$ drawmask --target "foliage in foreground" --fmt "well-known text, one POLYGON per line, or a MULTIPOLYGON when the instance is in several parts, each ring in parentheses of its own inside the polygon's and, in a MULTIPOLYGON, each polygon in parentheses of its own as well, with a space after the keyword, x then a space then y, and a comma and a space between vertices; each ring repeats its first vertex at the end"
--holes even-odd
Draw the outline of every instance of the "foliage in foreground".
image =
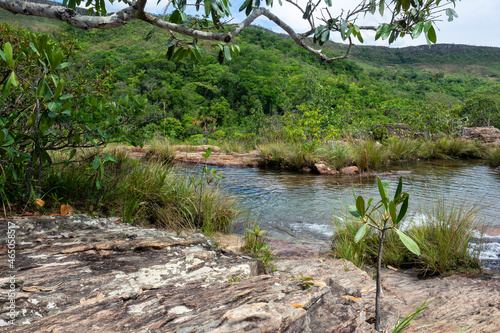
MULTIPOLYGON (((29 203, 41 198, 46 168, 53 164, 51 153, 57 151, 66 151, 66 162, 75 161, 76 148, 101 146, 113 140, 126 140, 126 125, 143 112, 146 102, 141 96, 127 95, 111 100, 109 94, 112 88, 113 76, 107 71, 91 76, 85 71, 72 71, 75 54, 80 50, 75 40, 67 36, 60 36, 59 41, 52 40, 48 35, 33 33, 26 29, 15 28, 0 23, 0 78, 0 132, 0 163, 2 167, 0 174, 0 192, 3 203, 29 203)), ((104 164, 111 159, 109 155, 103 154, 92 156, 92 167, 98 176, 94 181, 98 188, 104 173, 104 164)))
POLYGON ((105 214, 121 216, 125 222, 146 226, 162 227, 177 231, 188 229, 195 229, 199 218, 201 222, 201 230, 205 233, 210 234, 214 232, 229 232, 232 221, 240 213, 236 207, 236 199, 214 186, 207 187, 201 198, 201 210, 198 209, 199 195, 190 181, 180 174, 178 170, 161 162, 153 161, 137 161, 117 156, 117 163, 109 163, 105 168, 104 187, 96 188, 92 171, 87 168, 85 164, 74 163, 71 167, 59 166, 50 168, 44 184, 45 188, 50 189, 45 193, 48 207, 55 206, 63 200, 70 203, 79 210, 105 214))
POLYGON ((384 242, 386 235, 391 231, 396 234, 403 244, 405 248, 417 256, 421 254, 418 246, 411 237, 401 230, 400 223, 405 216, 408 208, 409 198, 409 194, 402 191, 402 177, 400 177, 397 189, 392 200, 389 197, 389 182, 382 182, 377 176, 377 183, 381 199, 372 206, 373 198, 371 198, 366 202, 362 196, 355 197, 356 201, 355 205, 349 205, 349 213, 360 220, 361 225, 354 238, 354 242, 358 243, 364 238, 368 229, 376 231, 378 237, 377 246, 376 286, 375 315, 375 330, 380 332, 381 306, 381 271, 384 242))
POLYGON ((248 221, 244 232, 243 239, 243 244, 240 249, 245 253, 246 253, 255 258, 260 258, 264 264, 266 270, 269 271, 272 264, 276 257, 273 252, 268 243, 268 238, 265 236, 266 230, 261 230, 259 225, 256 221, 252 224, 248 221))
MULTIPOLYGON (((422 276, 437 275, 445 275, 455 271, 462 272, 476 272, 482 269, 479 261, 480 247, 472 242, 477 235, 478 231, 484 229, 484 226, 478 218, 479 207, 465 203, 456 203, 440 198, 435 204, 422 207, 419 215, 417 215, 422 222, 412 221, 414 222, 405 221, 406 232, 413 238, 421 250, 421 255, 417 256, 407 250, 394 234, 388 234, 385 242, 382 263, 385 266, 389 265, 402 268, 416 268, 422 276)), ((332 249, 335 256, 351 260, 357 267, 362 267, 375 261, 378 247, 377 235, 371 230, 367 231, 364 242, 355 243, 355 237, 361 226, 357 221, 345 217, 344 220, 334 219, 335 234, 332 243, 332 249)))

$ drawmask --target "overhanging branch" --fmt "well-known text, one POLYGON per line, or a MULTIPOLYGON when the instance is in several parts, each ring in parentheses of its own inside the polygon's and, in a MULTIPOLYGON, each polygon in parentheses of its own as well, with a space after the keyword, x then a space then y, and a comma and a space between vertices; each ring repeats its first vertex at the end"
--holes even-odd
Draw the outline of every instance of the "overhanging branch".
POLYGON ((51 18, 65 22, 72 26, 83 29, 90 29, 94 28, 103 29, 115 28, 124 25, 129 21, 135 18, 135 14, 137 10, 137 5, 128 7, 108 16, 98 16, 82 15, 73 9, 62 6, 58 6, 36 3, 20 0, 0 0, 0 7, 15 14, 18 14, 51 18))
POLYGON ((101 16, 81 15, 75 10, 62 6, 58 6, 28 2, 23 0, 0 0, 0 7, 13 13, 18 14, 45 17, 63 21, 72 26, 83 29, 107 29, 119 27, 134 19, 142 20, 156 27, 199 39, 226 42, 231 42, 234 38, 237 35, 251 24, 260 16, 264 16, 286 31, 295 43, 321 59, 329 63, 338 60, 347 58, 350 48, 350 46, 344 56, 330 58, 321 52, 321 50, 316 50, 305 43, 305 39, 314 32, 314 28, 303 34, 298 34, 288 25, 268 10, 264 8, 255 9, 247 18, 237 25, 234 25, 231 31, 223 33, 209 32, 191 28, 181 25, 169 22, 143 11, 147 0, 127 1, 130 6, 117 12, 107 16, 101 16))

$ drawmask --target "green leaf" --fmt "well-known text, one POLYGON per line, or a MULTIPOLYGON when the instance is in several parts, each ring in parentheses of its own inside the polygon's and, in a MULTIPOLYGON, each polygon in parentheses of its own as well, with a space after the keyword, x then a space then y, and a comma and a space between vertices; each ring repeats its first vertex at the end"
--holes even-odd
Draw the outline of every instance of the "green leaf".
POLYGON ((111 155, 104 153, 103 154, 103 158, 104 156, 103 163, 109 162, 108 161, 113 163, 117 163, 118 161, 111 155))
POLYGON ((382 17, 384 14, 385 4, 385 0, 380 0, 379 7, 379 12, 382 17))
POLYGON ((169 22, 177 24, 181 24, 183 20, 182 21, 182 16, 179 10, 175 10, 170 16, 169 18, 169 22))
POLYGON ((73 98, 73 95, 71 94, 66 94, 62 96, 61 95, 59 99, 61 100, 65 100, 73 98))
POLYGON ((65 85, 65 81, 62 79, 57 83, 56 90, 54 96, 56 99, 60 96, 65 85))
POLYGON ((208 147, 205 151, 204 155, 203 153, 202 156, 204 159, 208 159, 211 155, 212 151, 210 147, 208 147))
POLYGON ((101 159, 99 155, 96 155, 92 163, 92 167, 94 170, 98 170, 101 164, 101 159))
POLYGON ((431 26, 428 31, 427 34, 428 40, 435 44, 437 42, 437 38, 435 30, 433 26, 431 26))
POLYGON ((50 111, 52 111, 52 112, 57 110, 57 103, 55 102, 49 102, 47 106, 50 111))
POLYGON ((11 84, 15 87, 18 87, 19 86, 19 82, 16 75, 14 71, 12 71, 9 77, 9 80, 11 84))
POLYGON ((377 183, 379 192, 382 199, 387 199, 386 192, 383 184, 379 177, 377 177, 377 183))
POLYGON ((424 24, 421 22, 420 22, 416 24, 415 27, 412 32, 412 38, 416 39, 417 38, 420 36, 424 28, 424 24))
POLYGON ((360 218, 361 216, 357 209, 356 205, 349 205, 348 209, 351 215, 356 216, 354 217, 360 218))
POLYGON ((362 216, 366 215, 365 214, 365 202, 363 197, 362 196, 358 196, 356 200, 356 206, 358 213, 362 216))
POLYGON ((325 2, 330 8, 332 5, 332 0, 325 0, 325 2))
POLYGON ((310 3, 308 3, 305 10, 303 15, 303 19, 309 19, 310 13, 311 15, 312 4, 310 3))
POLYGON ((401 194, 402 190, 402 177, 400 177, 399 180, 397 189, 394 196, 394 200, 401 194))
POLYGON ((66 68, 72 65, 71 64, 70 62, 64 62, 60 64, 56 67, 56 70, 61 70, 66 68))
POLYGON ((424 23, 424 32, 426 32, 427 33, 432 26, 432 22, 430 21, 428 21, 424 23))
POLYGON ((398 215, 396 224, 400 222, 404 217, 407 211, 408 207, 409 200, 409 196, 407 196, 403 202, 401 209, 398 215))
POLYGON ((365 235, 367 230, 368 224, 364 223, 357 232, 354 239, 355 243, 358 243, 365 235))
POLYGON ((401 231, 397 229, 394 228, 394 229, 405 246, 408 250, 417 255, 420 255, 420 250, 417 244, 411 238, 401 231))
POLYGON ((98 145, 95 142, 92 138, 88 133, 85 133, 85 136, 88 141, 97 149, 99 149, 98 145))
POLYGON ((67 160, 70 160, 75 156, 77 152, 76 149, 72 149, 70 152, 69 159, 67 160))
POLYGON ((177 1, 177 6, 181 12, 185 11, 186 7, 186 0, 177 0, 176 3, 177 1))
POLYGON ((410 0, 400 0, 402 6, 405 11, 407 11, 409 9, 411 2, 410 0))
POLYGON ((346 35, 347 25, 347 21, 346 21, 342 19, 340 28, 341 36, 342 40, 345 40, 347 38, 346 35))
POLYGON ((396 224, 397 222, 396 206, 394 202, 395 201, 390 201, 388 207, 389 207, 389 211, 393 224, 396 224))
POLYGON ((4 52, 0 49, 0 57, 5 61, 6 61, 6 57, 4 52))
POLYGON ((8 42, 4 44, 3 51, 5 55, 5 59, 9 67, 13 70, 14 70, 15 65, 13 57, 13 51, 10 42, 8 42))
POLYGON ((446 10, 446 14, 448 17, 448 21, 450 22, 454 20, 454 18, 458 18, 458 16, 455 10, 451 8, 447 8, 446 10))
POLYGON ((168 39, 165 43, 165 47, 170 48, 170 47, 175 45, 175 43, 172 39, 168 39))
POLYGON ((6 133, 4 131, 0 131, 0 146, 2 145, 6 136, 6 133))
POLYGON ((230 50, 228 46, 224 46, 224 55, 226 60, 229 61, 232 59, 230 50))
POLYGON ((167 60, 171 60, 173 56, 175 49, 175 45, 173 45, 169 47, 168 48, 166 56, 167 60))

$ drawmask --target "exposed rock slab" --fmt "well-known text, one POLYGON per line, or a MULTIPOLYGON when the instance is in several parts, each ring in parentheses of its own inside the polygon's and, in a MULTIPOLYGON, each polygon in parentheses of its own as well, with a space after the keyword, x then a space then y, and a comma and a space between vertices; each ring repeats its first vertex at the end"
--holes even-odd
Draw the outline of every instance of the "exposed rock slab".
POLYGON ((205 145, 199 146, 178 145, 173 147, 177 150, 174 161, 178 163, 198 164, 202 164, 206 163, 210 165, 221 166, 248 167, 257 167, 259 163, 260 155, 257 149, 248 153, 236 153, 228 154, 221 152, 220 148, 216 146, 205 145), (212 154, 206 161, 202 155, 209 146, 212 150, 212 154))
MULTIPOLYGON (((17 319, 14 326, 7 326, 10 278, 0 279, 0 332, 11 332, 264 332, 373 332, 371 321, 374 315, 375 284, 370 276, 347 261, 316 257, 282 258, 276 262, 274 275, 263 275, 260 261, 223 250, 215 250, 210 240, 201 234, 179 237, 158 230, 137 228, 121 223, 115 219, 99 219, 86 216, 9 219, 16 224, 16 274, 14 282, 17 319)), ((500 285, 497 279, 482 280, 456 276, 441 279, 419 280, 412 275, 387 270, 383 274, 384 293, 382 306, 384 327, 394 324, 398 315, 416 308, 427 298, 437 298, 411 328, 409 332, 456 332, 471 325, 469 332, 496 332, 500 324, 500 285)), ((0 220, 0 272, 4 278, 7 274, 5 220, 0 220)))
POLYGON ((495 144, 496 145, 500 145, 500 129, 491 126, 489 127, 465 127, 463 137, 466 139, 472 140, 476 139, 482 142, 495 144))

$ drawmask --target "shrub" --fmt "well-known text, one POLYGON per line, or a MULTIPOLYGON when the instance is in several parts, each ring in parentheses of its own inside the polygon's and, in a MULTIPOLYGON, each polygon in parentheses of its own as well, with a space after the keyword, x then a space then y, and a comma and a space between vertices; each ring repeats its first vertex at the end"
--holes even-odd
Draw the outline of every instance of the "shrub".
POLYGON ((212 135, 212 138, 216 140, 221 140, 225 138, 226 136, 226 132, 225 132, 221 130, 219 130, 215 131, 212 135))
MULTIPOLYGON (((145 162, 126 160, 120 168, 114 168, 107 165, 105 169, 104 186, 100 189, 96 188, 93 182, 93 172, 83 164, 74 164, 70 167, 56 166, 50 168, 45 183, 48 189, 47 194, 52 193, 69 203, 77 209, 92 212, 96 211, 105 214, 119 214, 125 222, 146 226, 164 227, 173 230, 193 228, 198 218, 198 196, 192 183, 179 174, 175 168, 156 161, 145 162)), ((229 232, 232 220, 239 214, 236 204, 236 199, 215 186, 210 186, 203 192, 201 212, 202 231, 209 233, 213 231, 229 232)))

